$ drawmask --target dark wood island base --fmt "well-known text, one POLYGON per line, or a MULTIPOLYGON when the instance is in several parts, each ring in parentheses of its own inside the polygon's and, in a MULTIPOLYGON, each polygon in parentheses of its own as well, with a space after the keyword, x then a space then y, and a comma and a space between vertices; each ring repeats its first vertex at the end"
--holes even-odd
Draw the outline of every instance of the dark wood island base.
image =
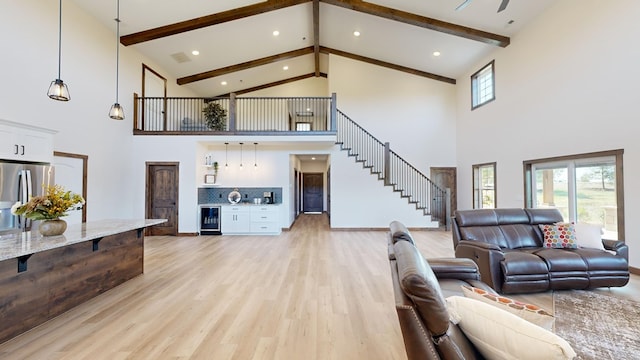
MULTIPOLYGON (((87 236, 87 228, 91 229, 91 224, 77 225, 81 238, 74 240, 66 240, 74 234, 69 229, 65 235, 50 238, 36 237, 31 240, 31 234, 25 233, 22 239, 3 240, 0 236, 0 254, 4 254, 0 263, 0 337, 0 344, 59 315, 76 306, 143 273, 144 245, 144 227, 163 222, 160 220, 145 220, 142 226, 133 229, 102 236, 87 236), (13 256, 6 258, 10 253, 8 246, 11 241, 20 248, 13 256), (54 245, 36 246, 31 249, 31 244, 38 242, 50 242, 54 245)), ((104 233, 104 222, 96 226, 96 234, 104 233)), ((140 226, 140 221, 132 221, 132 225, 140 226)), ((117 221, 120 226, 124 221, 117 221)))

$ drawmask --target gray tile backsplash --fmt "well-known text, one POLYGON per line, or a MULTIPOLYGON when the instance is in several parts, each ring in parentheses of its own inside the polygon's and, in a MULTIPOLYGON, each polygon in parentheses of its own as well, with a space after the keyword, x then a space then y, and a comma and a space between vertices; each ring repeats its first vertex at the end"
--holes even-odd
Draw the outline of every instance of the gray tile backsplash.
POLYGON ((275 200, 275 204, 282 204, 282 187, 204 187, 200 187, 198 190, 198 204, 229 204, 227 197, 230 192, 236 189, 242 194, 242 198, 241 202, 253 203, 253 198, 258 198, 263 199, 263 192, 274 192, 275 200))

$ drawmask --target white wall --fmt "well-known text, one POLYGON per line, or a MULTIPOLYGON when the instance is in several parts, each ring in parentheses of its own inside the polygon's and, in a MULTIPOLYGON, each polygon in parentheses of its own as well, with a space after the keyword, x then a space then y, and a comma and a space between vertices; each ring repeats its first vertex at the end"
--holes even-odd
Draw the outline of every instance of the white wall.
POLYGON ((382 142, 391 142, 389 147, 428 176, 430 167, 453 166, 456 160, 456 114, 455 110, 456 92, 455 85, 445 83, 337 56, 330 55, 330 64, 329 91, 337 93, 337 105, 340 110, 382 142))
MULTIPOLYGON (((112 30, 104 27, 77 7, 72 1, 65 1, 63 7, 61 79, 68 84, 71 98, 68 103, 50 100, 46 95, 49 83, 57 77, 58 61, 58 5, 57 1, 22 0, 2 2, 0 14, 0 29, 3 49, 0 64, 4 86, 0 87, 0 118, 54 129, 58 131, 54 139, 54 150, 88 155, 88 180, 87 217, 89 221, 106 218, 122 218, 143 217, 144 213, 134 200, 138 192, 145 189, 137 187, 131 160, 132 146, 133 92, 141 93, 141 62, 146 63, 162 73, 162 69, 130 48, 120 47, 120 102, 126 110, 124 121, 115 121, 108 117, 109 108, 115 101, 115 68, 116 64, 115 21, 112 30)), ((176 88, 174 79, 169 79, 169 93, 175 96, 190 96, 185 91, 176 88)))
POLYGON ((407 227, 428 227, 432 225, 429 217, 425 217, 422 212, 415 209, 415 205, 408 204, 407 199, 400 198, 399 193, 393 192, 392 187, 386 186, 359 163, 355 163, 354 158, 347 156, 346 151, 337 151, 331 158, 331 228, 387 228, 391 221, 396 220, 403 222, 407 227))
MULTIPOLYGON (((640 153, 638 107, 640 88, 640 48, 636 47, 640 33, 637 20, 640 16, 640 2, 632 0, 603 1, 593 0, 560 0, 512 40, 507 48, 497 50, 485 59, 481 60, 464 76, 458 79, 457 94, 458 122, 457 129, 458 189, 472 189, 472 164, 497 161, 498 207, 523 207, 523 162, 525 160, 624 148, 624 164, 626 240, 630 248, 630 265, 640 268, 640 232, 634 220, 640 216, 640 190, 635 184, 640 177, 640 153), (469 76, 492 59, 495 59, 496 83, 496 101, 470 112, 469 76)), ((458 194, 458 209, 467 209, 472 207, 472 192, 460 190, 458 194)))

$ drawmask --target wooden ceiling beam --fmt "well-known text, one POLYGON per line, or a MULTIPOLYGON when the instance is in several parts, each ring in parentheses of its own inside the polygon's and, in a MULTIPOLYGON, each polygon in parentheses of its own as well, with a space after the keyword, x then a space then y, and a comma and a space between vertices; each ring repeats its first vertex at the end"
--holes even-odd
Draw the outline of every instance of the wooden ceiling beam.
POLYGON ((320 36, 319 31, 320 33, 319 24, 319 0, 313 0, 313 12, 314 50, 315 73, 318 77, 320 74, 320 36))
POLYGON ((378 60, 339 50, 326 47, 321 47, 320 50, 322 53, 339 55, 340 56, 367 63, 403 72, 444 82, 451 84, 456 84, 456 79, 450 78, 443 76, 399 65, 378 60))
POLYGON ((312 46, 274 55, 237 64, 184 77, 182 77, 177 79, 177 84, 182 85, 234 72, 249 69, 258 66, 270 64, 275 62, 313 53, 315 48, 312 46))
POLYGON ((127 46, 156 39, 215 25, 248 17, 280 9, 309 2, 311 0, 269 0, 265 2, 221 12, 176 23, 134 33, 120 37, 120 44, 127 46))
POLYGON ((510 44, 510 38, 476 29, 454 24, 431 18, 390 8, 360 0, 319 0, 325 3, 376 16, 412 25, 437 31, 477 41, 496 46, 505 47, 510 44))
MULTIPOLYGON (((320 73, 317 76, 314 72, 302 75, 281 80, 261 85, 245 89, 234 91, 235 95, 240 95, 260 90, 289 83, 298 81, 314 77, 322 77, 326 78, 329 76, 325 73, 320 73)), ((217 96, 218 97, 228 97, 229 93, 217 96)))

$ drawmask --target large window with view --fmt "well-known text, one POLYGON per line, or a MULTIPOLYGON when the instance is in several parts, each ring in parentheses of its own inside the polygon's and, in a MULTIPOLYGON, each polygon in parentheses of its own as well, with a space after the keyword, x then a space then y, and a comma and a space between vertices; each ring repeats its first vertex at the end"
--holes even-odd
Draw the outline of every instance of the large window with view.
POLYGON ((472 166, 473 172, 473 208, 481 209, 482 208, 487 208, 492 209, 496 207, 496 162, 492 163, 478 164, 472 166))
POLYGON ((489 102, 495 100, 494 64, 495 60, 491 62, 475 73, 471 77, 472 106, 472 110, 489 102))
POLYGON ((559 209, 566 221, 587 223, 600 225, 603 229, 603 238, 624 240, 624 220, 622 162, 622 150, 611 151, 538 160, 524 161, 525 175, 526 206, 538 208, 547 207, 559 209))

